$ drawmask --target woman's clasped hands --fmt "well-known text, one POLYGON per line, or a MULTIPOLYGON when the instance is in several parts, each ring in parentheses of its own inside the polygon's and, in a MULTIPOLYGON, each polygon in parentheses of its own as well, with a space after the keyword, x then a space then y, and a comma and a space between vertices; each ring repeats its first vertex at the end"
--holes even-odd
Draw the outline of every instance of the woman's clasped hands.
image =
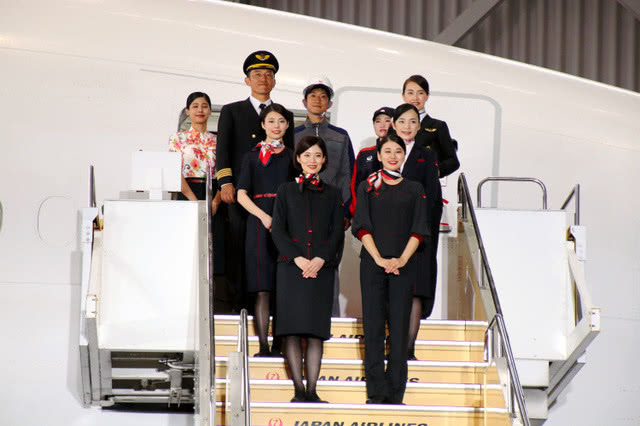
POLYGON ((385 269, 385 273, 389 274, 400 275, 400 269, 406 265, 407 261, 402 256, 398 258, 385 258, 379 257, 381 258, 376 259, 376 264, 380 267, 385 269))
POLYGON ((319 257, 315 257, 310 260, 305 258, 301 256, 299 256, 294 259, 295 263, 300 269, 304 278, 317 278, 317 274, 325 263, 323 259, 319 257))

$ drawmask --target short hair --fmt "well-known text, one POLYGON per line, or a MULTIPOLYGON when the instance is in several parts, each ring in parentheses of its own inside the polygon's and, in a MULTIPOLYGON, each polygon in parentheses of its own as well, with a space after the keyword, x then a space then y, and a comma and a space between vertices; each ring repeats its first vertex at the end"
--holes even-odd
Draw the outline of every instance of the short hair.
POLYGON ((412 110, 415 112, 419 120, 420 115, 418 110, 414 105, 406 103, 405 103, 395 108, 393 118, 393 122, 396 122, 399 117, 408 111, 412 110))
POLYGON ((383 147, 387 143, 392 142, 400 145, 406 156, 406 146, 404 142, 397 134, 392 128, 390 128, 388 134, 381 138, 376 144, 376 148, 378 153, 380 153, 383 147))
POLYGON ((293 159, 293 164, 295 169, 302 172, 302 168, 297 159, 298 155, 299 156, 310 148, 315 145, 319 146, 324 156, 325 160, 321 168, 320 172, 324 171, 327 167, 329 162, 326 145, 324 141, 321 137, 312 135, 308 135, 301 138, 296 144, 293 159))
POLYGON ((187 98, 186 105, 187 110, 193 102, 197 99, 201 97, 202 97, 206 100, 210 107, 212 106, 210 98, 206 93, 202 92, 192 92, 187 98))
POLYGON ((275 112, 279 114, 284 117, 290 127, 291 124, 290 119, 290 113, 283 105, 276 103, 272 103, 265 107, 260 114, 260 121, 262 124, 265 120, 267 115, 271 112, 275 112))
POLYGON ((429 94, 429 84, 426 78, 421 75, 413 75, 408 78, 407 78, 403 84, 402 91, 403 95, 409 82, 413 82, 420 86, 426 93, 427 94, 429 94))

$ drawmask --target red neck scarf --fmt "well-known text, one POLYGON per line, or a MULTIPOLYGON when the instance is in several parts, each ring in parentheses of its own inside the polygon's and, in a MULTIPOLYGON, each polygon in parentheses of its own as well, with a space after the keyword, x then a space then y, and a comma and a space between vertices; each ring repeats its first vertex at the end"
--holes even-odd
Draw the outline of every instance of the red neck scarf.
POLYGON ((263 141, 259 143, 256 147, 260 147, 259 159, 261 163, 266 167, 269 163, 271 156, 274 152, 274 151, 282 146, 281 140, 274 140, 270 142, 263 141))
POLYGON ((294 179, 299 186, 301 192, 305 186, 306 187, 312 190, 319 191, 323 189, 321 180, 318 174, 307 174, 303 173, 294 179))

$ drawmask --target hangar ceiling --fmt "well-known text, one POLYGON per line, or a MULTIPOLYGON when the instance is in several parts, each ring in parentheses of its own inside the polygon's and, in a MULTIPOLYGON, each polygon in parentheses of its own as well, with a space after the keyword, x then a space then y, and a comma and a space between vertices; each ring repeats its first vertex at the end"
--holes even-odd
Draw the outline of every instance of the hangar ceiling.
POLYGON ((640 0, 235 0, 235 2, 312 16, 387 31, 452 45, 552 69, 640 92, 640 0))

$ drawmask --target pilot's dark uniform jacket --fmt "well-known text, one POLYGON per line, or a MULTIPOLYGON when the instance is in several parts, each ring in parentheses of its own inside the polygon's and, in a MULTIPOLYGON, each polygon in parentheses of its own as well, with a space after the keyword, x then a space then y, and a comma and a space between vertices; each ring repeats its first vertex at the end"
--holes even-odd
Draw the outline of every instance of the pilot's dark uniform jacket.
MULTIPOLYGON (((261 126, 259 116, 249 98, 235 102, 223 106, 218 122, 216 175, 219 187, 231 183, 237 187, 240 172, 244 155, 249 152, 263 139, 262 135, 264 131, 261 126)), ((246 212, 237 202, 227 205, 228 219, 227 240, 227 278, 236 291, 236 304, 244 302, 245 290, 243 273, 246 212)), ((271 53, 264 51, 258 51, 248 56, 243 66, 243 71, 247 74, 254 69, 270 69, 277 73, 278 63, 275 57, 271 53)), ((283 142, 286 147, 293 149, 293 126, 289 126, 283 138, 283 142)), ((288 118, 293 124, 293 113, 288 118)))
POLYGON ((276 305, 278 322, 274 333, 279 336, 288 335, 309 335, 325 340, 330 338, 330 332, 334 287, 334 274, 339 262, 339 250, 344 240, 344 216, 340 193, 334 186, 321 182, 298 178, 297 181, 282 184, 278 190, 274 208, 272 224, 272 238, 278 249, 276 305), (293 260, 300 255, 309 260, 319 256, 325 262, 315 278, 303 278, 301 271, 293 260))
MULTIPOLYGON (((409 319, 417 276, 417 263, 415 253, 398 275, 384 273, 384 269, 378 266, 364 246, 361 250, 360 274, 365 345, 365 367, 367 394, 371 402, 401 403, 405 391, 408 371, 407 364, 407 352, 409 319), (385 321, 388 317, 390 350, 386 373, 384 364, 385 350, 385 321)), ((360 239, 367 234, 371 235, 380 254, 385 258, 399 258, 412 235, 420 240, 428 236, 426 200, 422 185, 407 178, 394 186, 382 182, 378 189, 368 180, 361 182, 357 191, 357 204, 353 221, 352 234, 360 239)))
POLYGON ((352 216, 355 214, 357 200, 357 196, 356 192, 361 182, 374 172, 380 169, 381 165, 377 157, 377 145, 380 139, 378 137, 374 146, 362 148, 356 158, 352 174, 350 187, 351 191, 351 195, 350 212, 352 216))
POLYGON ((425 147, 430 147, 435 153, 441 178, 449 175, 458 169, 460 165, 452 139, 446 122, 433 118, 426 114, 421 122, 421 126, 415 138, 417 143, 425 147))
POLYGON ((421 316, 425 318, 430 315, 434 304, 437 275, 437 253, 440 219, 443 208, 441 186, 438 177, 438 165, 433 150, 423 147, 415 143, 403 166, 402 176, 410 180, 419 182, 422 186, 426 195, 428 216, 427 222, 430 238, 425 238, 423 243, 416 252, 417 268, 417 278, 414 290, 414 295, 423 298, 423 311, 421 316))

